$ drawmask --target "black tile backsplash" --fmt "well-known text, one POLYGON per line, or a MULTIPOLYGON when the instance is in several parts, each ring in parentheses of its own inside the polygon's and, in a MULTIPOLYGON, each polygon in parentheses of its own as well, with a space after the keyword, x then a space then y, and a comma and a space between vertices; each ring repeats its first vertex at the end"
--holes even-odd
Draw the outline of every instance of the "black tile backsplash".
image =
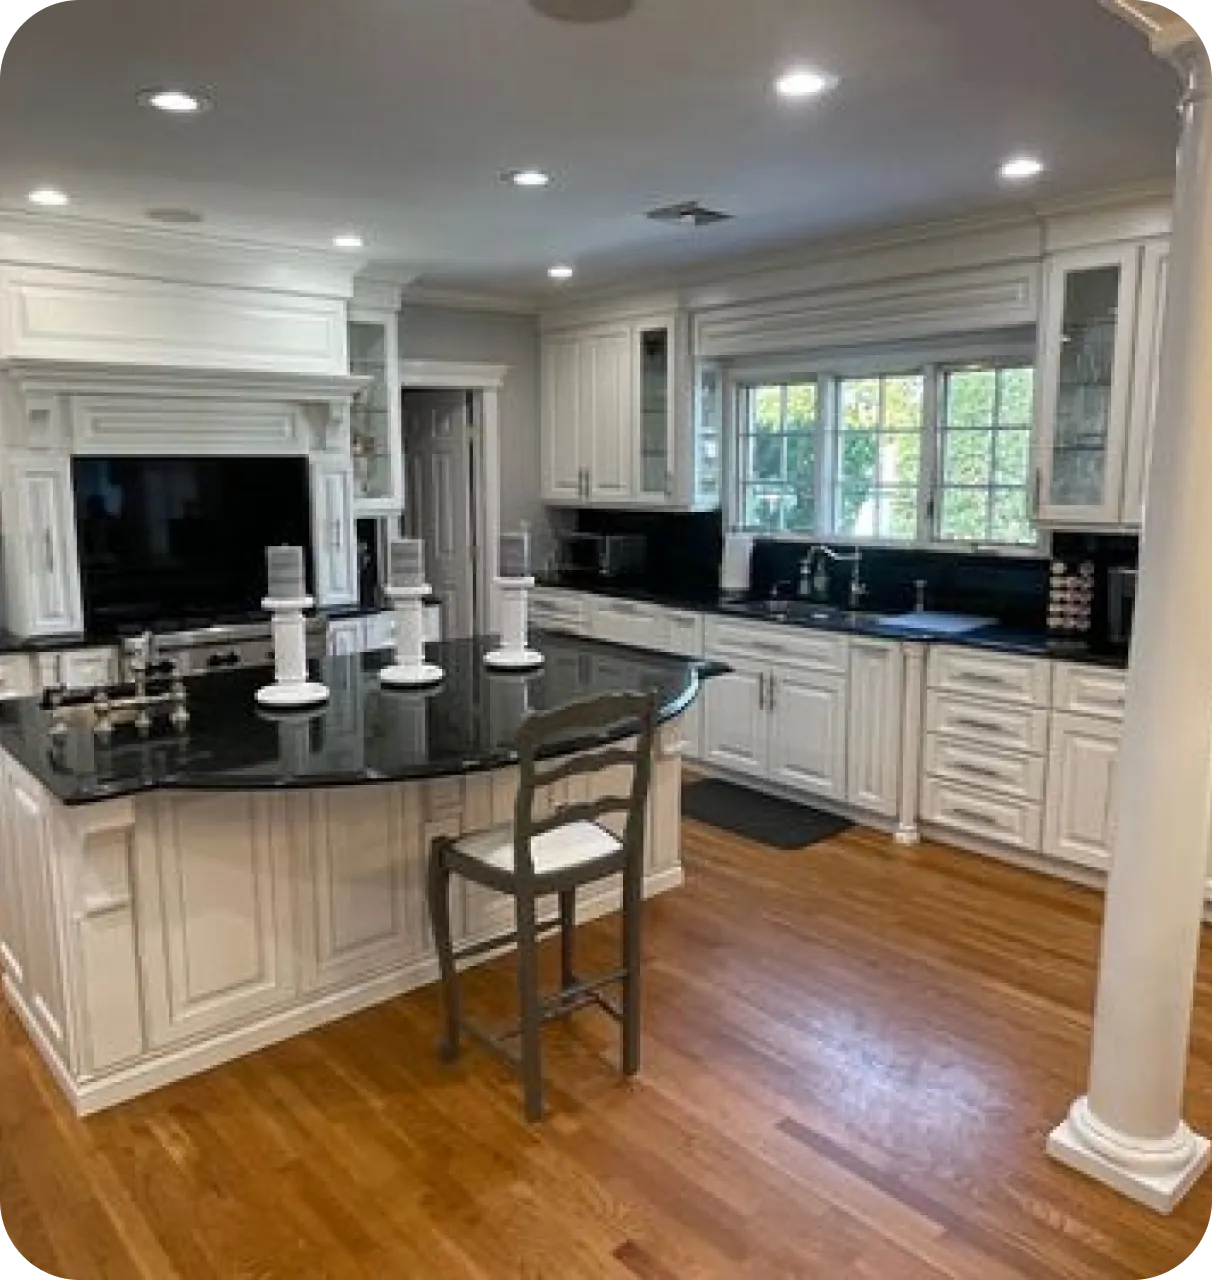
POLYGON ((644 535, 647 543, 647 569, 641 580, 633 584, 649 591, 681 597, 689 601, 704 599, 716 593, 723 542, 722 516, 718 510, 698 513, 583 510, 576 512, 577 532, 644 535))

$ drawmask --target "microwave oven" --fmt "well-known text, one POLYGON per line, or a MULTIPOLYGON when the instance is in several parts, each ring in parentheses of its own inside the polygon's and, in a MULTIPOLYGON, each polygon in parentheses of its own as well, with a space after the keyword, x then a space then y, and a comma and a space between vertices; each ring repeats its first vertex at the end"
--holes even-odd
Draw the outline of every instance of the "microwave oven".
POLYGON ((641 535, 612 535, 585 533, 569 533, 556 535, 557 569, 561 575, 583 575, 600 578, 622 578, 642 575, 646 566, 646 539, 641 535))

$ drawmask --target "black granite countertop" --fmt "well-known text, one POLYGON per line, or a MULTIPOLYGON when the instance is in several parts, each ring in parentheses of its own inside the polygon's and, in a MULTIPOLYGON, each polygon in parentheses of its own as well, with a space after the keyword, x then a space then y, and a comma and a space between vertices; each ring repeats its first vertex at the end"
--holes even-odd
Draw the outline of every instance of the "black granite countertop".
POLYGON ((888 615, 874 611, 854 611, 800 601, 775 601, 730 597, 717 592, 689 597, 670 592, 660 592, 624 583, 561 579, 548 576, 538 579, 541 586, 575 591, 611 598, 635 600, 667 607, 742 618, 767 623, 895 640, 969 647, 1123 669, 1128 667, 1128 651, 1124 646, 1105 647, 1051 637, 1047 632, 1004 626, 997 623, 959 634, 943 633, 924 627, 913 631, 885 625, 881 620, 888 615))
MULTIPOLYGON (((678 716, 696 696, 699 681, 727 667, 568 637, 540 635, 533 640, 546 657, 545 667, 531 675, 494 673, 482 661, 487 639, 453 641, 427 646, 427 657, 444 668, 447 678, 431 693, 383 690, 376 674, 391 658, 383 653, 327 658, 313 665, 313 673, 332 690, 329 704, 315 712, 267 713, 254 702, 255 691, 273 677, 270 668, 251 668, 195 677, 188 682, 190 722, 185 734, 158 728, 145 740, 131 726, 119 727, 108 746, 98 743, 89 724, 73 724, 64 740, 55 744, 49 733, 50 716, 34 698, 0 702, 0 747, 68 805, 85 804, 157 789, 257 790, 325 786, 456 775, 502 767, 514 760, 514 737, 526 713, 613 691, 657 689, 662 721, 678 716)), ((570 741, 560 749, 571 751, 590 744, 570 741)))

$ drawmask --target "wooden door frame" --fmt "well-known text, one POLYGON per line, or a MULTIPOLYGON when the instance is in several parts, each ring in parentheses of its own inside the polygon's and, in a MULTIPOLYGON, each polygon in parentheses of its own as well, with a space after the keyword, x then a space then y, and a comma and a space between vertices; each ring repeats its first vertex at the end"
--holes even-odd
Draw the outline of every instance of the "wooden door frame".
POLYGON ((437 360, 400 360, 400 391, 437 390, 467 391, 472 395, 474 407, 470 427, 479 447, 475 450, 477 503, 476 524, 481 532, 476 613, 486 630, 496 633, 500 630, 499 590, 496 585, 499 534, 501 529, 500 476, 500 391, 509 370, 507 365, 437 360))

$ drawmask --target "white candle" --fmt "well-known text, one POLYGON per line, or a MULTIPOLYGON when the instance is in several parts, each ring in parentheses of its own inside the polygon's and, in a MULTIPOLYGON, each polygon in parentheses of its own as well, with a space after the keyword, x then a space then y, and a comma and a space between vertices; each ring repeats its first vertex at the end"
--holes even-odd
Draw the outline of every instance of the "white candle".
POLYGON ((306 594, 304 559, 303 547, 295 546, 279 546, 266 548, 267 562, 268 598, 278 600, 295 600, 303 598, 306 594))
POLYGON ((421 539, 394 539, 389 546, 389 583, 391 587, 404 589, 421 587, 424 582, 424 545, 421 539))
POLYGON ((499 540, 499 551, 498 568, 500 577, 516 579, 529 577, 530 554, 529 549, 529 532, 519 532, 517 533, 501 533, 499 540))

